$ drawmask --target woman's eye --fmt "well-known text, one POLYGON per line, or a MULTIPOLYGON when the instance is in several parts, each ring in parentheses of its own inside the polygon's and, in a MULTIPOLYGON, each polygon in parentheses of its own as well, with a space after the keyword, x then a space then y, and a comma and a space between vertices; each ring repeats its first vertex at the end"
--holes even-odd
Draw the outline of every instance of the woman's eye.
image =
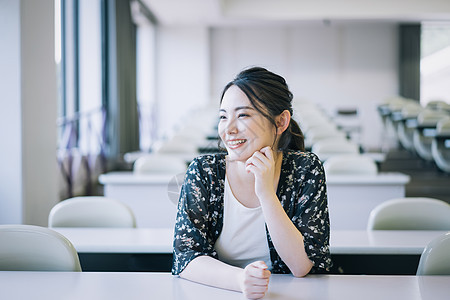
POLYGON ((247 114, 239 114, 238 116, 239 118, 244 117, 249 117, 249 115, 247 114))
POLYGON ((226 119, 226 116, 220 115, 222 116, 219 116, 220 121, 221 120, 226 119))

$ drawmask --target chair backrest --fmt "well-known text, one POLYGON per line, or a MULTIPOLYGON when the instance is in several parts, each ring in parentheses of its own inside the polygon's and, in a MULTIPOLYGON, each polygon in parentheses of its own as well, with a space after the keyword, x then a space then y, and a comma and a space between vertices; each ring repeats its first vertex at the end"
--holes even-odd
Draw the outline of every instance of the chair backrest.
POLYGON ((163 154, 149 154, 141 157, 136 160, 133 166, 133 172, 136 174, 171 174, 176 175, 181 173, 185 173, 187 169, 187 165, 181 156, 177 155, 163 154))
POLYGON ((425 248, 420 258, 420 259, 416 275, 450 275, 450 231, 444 234, 437 237, 430 242, 425 248))
POLYGON ((359 154, 359 149, 358 145, 347 140, 342 138, 329 138, 327 139, 320 140, 313 144, 311 151, 317 155, 322 161, 324 161, 331 157, 336 155, 349 154, 359 154))
POLYGON ((87 196, 83 197, 76 197, 64 200, 55 205, 50 212, 48 225, 51 227, 120 227, 131 228, 136 227, 135 215, 129 207, 120 201, 100 196, 87 196))
POLYGON ((391 199, 380 204, 373 209, 370 214, 367 229, 372 230, 450 230, 450 205, 444 201, 432 198, 420 197, 407 197, 403 198, 391 199))
POLYGON ((69 240, 62 235, 48 228, 29 225, 0 225, 0 271, 69 271, 80 272, 81 268, 77 252, 69 240))
POLYGON ((337 155, 330 157, 324 162, 323 166, 327 175, 335 174, 346 175, 376 175, 378 171, 376 163, 372 158, 358 154, 345 154, 343 155, 337 155))
POLYGON ((450 139, 450 116, 441 120, 437 123, 436 134, 432 142, 431 153, 432 151, 432 156, 438 168, 447 173, 450 173, 450 143, 449 145, 450 139))

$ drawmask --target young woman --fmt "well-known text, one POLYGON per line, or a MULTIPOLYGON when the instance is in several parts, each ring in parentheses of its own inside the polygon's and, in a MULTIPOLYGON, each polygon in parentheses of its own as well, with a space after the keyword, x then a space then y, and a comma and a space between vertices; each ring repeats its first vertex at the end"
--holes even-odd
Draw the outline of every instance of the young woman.
POLYGON ((193 281, 217 287, 243 292, 247 298, 262 298, 266 293, 271 273, 291 273, 298 278, 309 273, 322 273, 328 271, 331 265, 329 250, 329 220, 324 170, 319 160, 314 154, 305 152, 302 133, 297 123, 292 118, 292 95, 282 77, 263 68, 255 67, 243 71, 225 87, 221 97, 219 131, 220 138, 227 150, 227 154, 204 155, 193 160, 187 171, 179 200, 174 239, 174 256, 172 273, 193 281))

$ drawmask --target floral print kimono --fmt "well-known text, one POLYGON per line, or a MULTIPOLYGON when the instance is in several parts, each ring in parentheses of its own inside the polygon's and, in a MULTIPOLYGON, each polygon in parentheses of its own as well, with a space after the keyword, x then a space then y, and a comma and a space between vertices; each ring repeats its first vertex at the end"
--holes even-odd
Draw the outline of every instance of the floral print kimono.
MULTIPOLYGON (((220 260, 214 247, 223 227, 224 189, 226 165, 226 154, 209 154, 198 157, 192 161, 186 173, 179 200, 174 236, 174 246, 172 274, 177 275, 182 272, 189 262, 200 255, 207 255, 220 260)), ((326 273, 332 265, 329 250, 329 238, 330 230, 325 177, 323 166, 317 156, 313 153, 287 150, 283 152, 283 157, 280 177, 276 194, 288 216, 304 237, 305 250, 309 258, 314 263, 310 273, 326 273)), ((269 232, 266 227, 267 238, 272 266, 272 273, 291 273, 289 269, 279 256, 272 242, 269 232)))

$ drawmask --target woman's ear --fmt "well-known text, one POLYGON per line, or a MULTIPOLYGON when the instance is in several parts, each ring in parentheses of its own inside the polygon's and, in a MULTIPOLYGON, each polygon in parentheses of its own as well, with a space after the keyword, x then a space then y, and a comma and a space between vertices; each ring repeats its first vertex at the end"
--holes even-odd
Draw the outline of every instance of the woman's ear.
POLYGON ((280 135, 287 129, 290 123, 291 115, 289 111, 288 110, 284 110, 281 114, 276 117, 277 134, 280 135))

